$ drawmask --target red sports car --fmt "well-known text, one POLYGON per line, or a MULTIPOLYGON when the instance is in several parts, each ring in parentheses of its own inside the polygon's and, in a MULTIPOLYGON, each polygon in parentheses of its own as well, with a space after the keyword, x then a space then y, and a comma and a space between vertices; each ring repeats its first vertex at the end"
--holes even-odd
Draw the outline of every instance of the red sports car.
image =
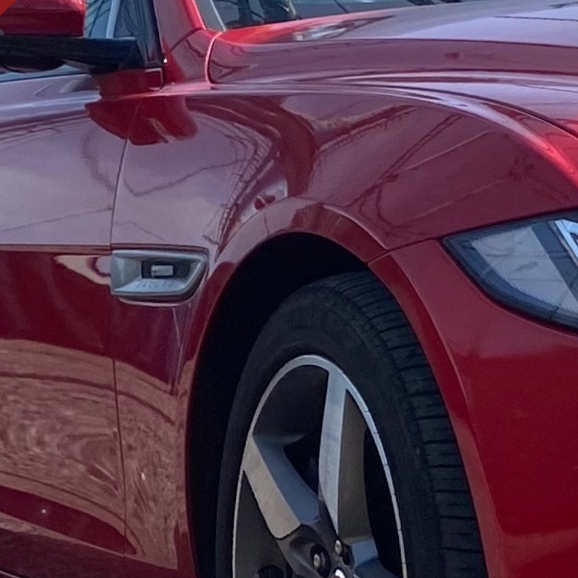
POLYGON ((4 0, 12 6, 0 17, 0 318, 0 577, 47 578, 572 578, 578 574, 578 354, 578 2, 569 0, 74 0, 4 0))

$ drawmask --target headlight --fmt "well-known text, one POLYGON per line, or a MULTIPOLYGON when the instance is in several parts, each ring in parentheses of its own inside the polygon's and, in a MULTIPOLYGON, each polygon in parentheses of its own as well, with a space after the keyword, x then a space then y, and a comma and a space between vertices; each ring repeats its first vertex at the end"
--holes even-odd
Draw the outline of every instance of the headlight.
POLYGON ((524 222, 457 236, 446 240, 446 244, 475 280, 490 294, 498 300, 512 307, 547 320, 578 328, 578 213, 554 219, 524 222))

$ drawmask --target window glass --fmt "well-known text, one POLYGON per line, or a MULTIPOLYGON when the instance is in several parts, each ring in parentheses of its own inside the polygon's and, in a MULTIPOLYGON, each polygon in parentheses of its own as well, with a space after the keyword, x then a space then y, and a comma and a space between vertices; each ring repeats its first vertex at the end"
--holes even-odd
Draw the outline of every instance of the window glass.
POLYGON ((106 37, 109 23, 111 17, 114 0, 86 0, 86 6, 85 35, 94 38, 102 38, 106 37))
POLYGON ((115 36, 119 38, 128 37, 137 37, 138 27, 141 20, 141 15, 139 9, 141 8, 142 4, 135 2, 124 2, 120 8, 116 24, 115 36))
POLYGON ((297 19, 390 8, 462 2, 478 2, 486 0, 214 0, 215 5, 224 24, 229 28, 233 28, 256 25, 266 23, 289 21, 297 19))
POLYGON ((162 56, 162 52, 156 25, 156 18, 153 5, 152 0, 142 0, 138 1, 125 1, 121 3, 117 11, 114 34, 116 38, 127 38, 132 37, 137 39, 140 45, 142 53, 146 53, 149 65, 155 65, 160 66, 163 60, 162 56))

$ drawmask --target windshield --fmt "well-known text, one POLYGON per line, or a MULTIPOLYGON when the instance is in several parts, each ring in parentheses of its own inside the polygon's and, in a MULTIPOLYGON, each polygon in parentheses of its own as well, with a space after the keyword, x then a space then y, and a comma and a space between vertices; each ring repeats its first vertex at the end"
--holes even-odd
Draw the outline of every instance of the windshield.
POLYGON ((486 0, 215 0, 215 4, 222 20, 226 27, 233 28, 316 17, 392 8, 466 2, 480 2, 486 0))

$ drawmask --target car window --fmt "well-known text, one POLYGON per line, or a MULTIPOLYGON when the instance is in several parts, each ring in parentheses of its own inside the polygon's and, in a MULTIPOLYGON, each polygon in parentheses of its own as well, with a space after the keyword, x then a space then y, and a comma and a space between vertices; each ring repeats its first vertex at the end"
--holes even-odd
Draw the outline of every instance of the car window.
POLYGON ((116 18, 119 10, 120 0, 86 0, 86 6, 85 35, 94 38, 104 38, 113 36, 116 18))
POLYGON ((257 25, 267 23, 280 22, 298 19, 391 8, 462 2, 480 2, 486 0, 213 0, 219 15, 224 25, 228 28, 234 28, 257 25))

